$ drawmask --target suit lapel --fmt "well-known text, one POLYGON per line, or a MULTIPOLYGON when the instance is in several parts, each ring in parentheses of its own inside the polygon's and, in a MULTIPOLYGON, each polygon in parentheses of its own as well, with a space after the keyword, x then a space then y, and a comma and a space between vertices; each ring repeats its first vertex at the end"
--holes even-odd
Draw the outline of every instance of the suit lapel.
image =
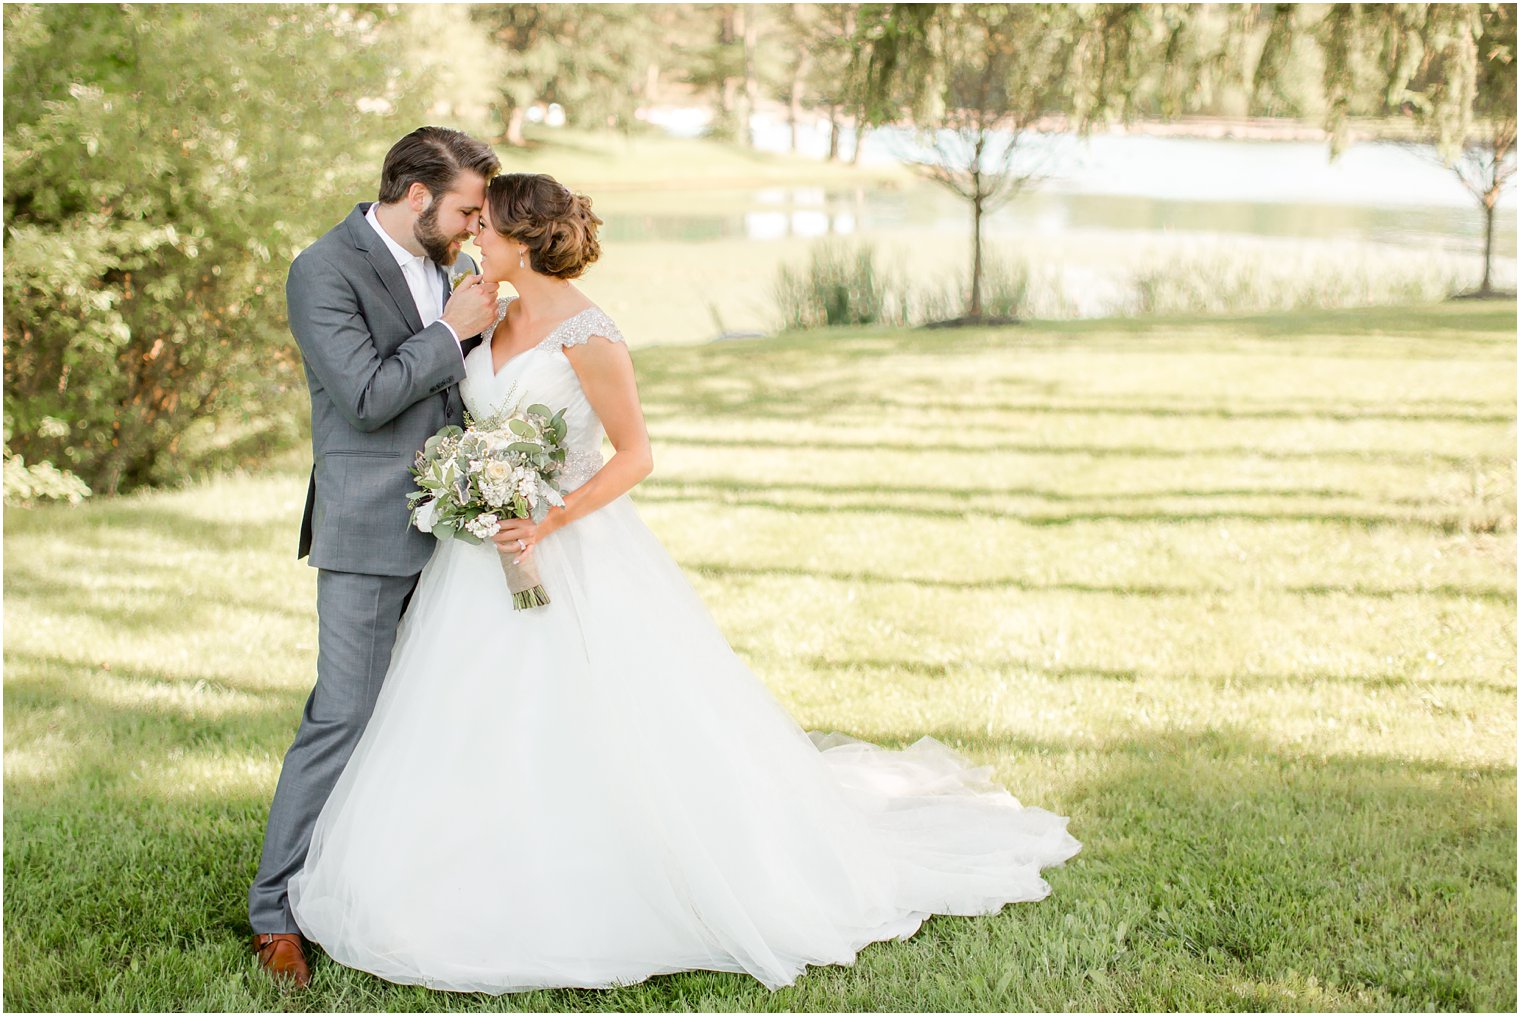
POLYGON ((364 252, 403 317, 414 334, 422 330, 423 325, 410 289, 400 268, 384 242, 377 234, 366 218, 369 203, 360 203, 349 216, 350 233, 355 246, 364 252))

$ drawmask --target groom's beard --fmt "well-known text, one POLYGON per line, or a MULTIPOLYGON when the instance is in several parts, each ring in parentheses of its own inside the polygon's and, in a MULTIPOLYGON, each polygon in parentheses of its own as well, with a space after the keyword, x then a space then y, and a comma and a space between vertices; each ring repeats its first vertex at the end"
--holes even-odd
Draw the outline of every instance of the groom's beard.
POLYGON ((441 201, 436 199, 420 215, 414 225, 414 234, 429 259, 444 269, 448 269, 453 265, 456 255, 452 247, 456 240, 461 243, 469 239, 469 233, 462 233, 452 237, 443 234, 438 227, 437 216, 441 201))

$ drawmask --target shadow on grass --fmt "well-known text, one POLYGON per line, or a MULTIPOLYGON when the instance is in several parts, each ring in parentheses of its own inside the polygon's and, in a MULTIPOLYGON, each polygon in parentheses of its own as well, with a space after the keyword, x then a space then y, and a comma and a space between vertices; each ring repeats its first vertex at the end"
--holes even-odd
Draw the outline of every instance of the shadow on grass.
POLYGON ((1270 686, 1341 685, 1363 690, 1426 687, 1453 688, 1513 695, 1517 689, 1514 681, 1463 679, 1419 681, 1401 675, 1374 675, 1270 672, 1186 673, 1079 665, 1051 665, 1014 657, 991 660, 961 659, 950 662, 905 659, 865 658, 835 659, 824 656, 807 656, 795 661, 808 671, 819 673, 872 673, 888 679, 900 674, 932 679, 954 678, 971 669, 1031 674, 1054 681, 1091 678, 1123 684, 1133 684, 1143 680, 1192 683, 1214 687, 1266 685, 1270 686))
MULTIPOLYGON (((1366 494, 1355 490, 1330 488, 1166 488, 1154 490, 1118 490, 1106 492, 1077 494, 1036 487, 929 486, 772 481, 750 482, 722 477, 665 477, 657 475, 637 486, 636 493, 656 490, 711 492, 716 495, 762 493, 801 493, 827 497, 888 498, 907 496, 935 497, 960 501, 978 498, 1033 498, 1060 503, 1080 503, 1119 499, 1194 499, 1220 497, 1252 499, 1365 498, 1366 494)), ((1410 500, 1415 504, 1426 504, 1424 500, 1410 500)))
POLYGON ((1515 412, 1433 412, 1375 407, 1347 409, 1344 402, 1336 404, 1341 408, 1291 406, 1269 409, 1196 406, 1188 407, 1141 405, 1100 405, 1090 404, 1063 406, 1024 403, 942 402, 917 402, 901 400, 878 400, 903 411, 928 410, 948 412, 984 412, 1016 415, 1071 416, 1082 418, 1094 416, 1146 417, 1163 419, 1276 420, 1300 422, 1327 420, 1339 422, 1421 422, 1495 424, 1513 424, 1516 418, 1515 412))
MULTIPOLYGON (((1237 591, 1226 587, 1193 587, 1127 584, 1121 586, 1068 582, 1033 582, 1020 577, 962 579, 904 574, 776 566, 739 565, 721 562, 685 560, 681 567, 708 577, 726 579, 810 578, 867 586, 901 584, 962 591, 1000 590, 1029 592, 1054 591, 1114 596, 1183 597, 1213 596, 1237 591)), ((1264 591, 1309 596, 1362 596, 1387 599, 1404 596, 1424 596, 1514 603, 1516 599, 1515 589, 1499 587, 1456 586, 1448 584, 1399 588, 1320 584, 1275 586, 1264 584, 1250 587, 1252 592, 1264 591)))
POLYGON ((1341 512, 1315 512, 1222 510, 1209 512, 1141 511, 1075 511, 1060 513, 1037 513, 993 505, 970 505, 962 507, 938 507, 898 504, 872 499, 851 504, 838 497, 818 503, 751 498, 720 498, 707 494, 677 494, 668 487, 640 488, 634 495, 637 501, 651 503, 720 504, 772 510, 787 513, 836 514, 849 511, 934 519, 957 520, 975 516, 997 517, 1029 526, 1052 527, 1092 522, 1118 522, 1174 524, 1225 521, 1290 522, 1326 523, 1365 529, 1388 527, 1426 530, 1451 535, 1480 531, 1502 531, 1507 524, 1489 520, 1475 528, 1463 515, 1431 518, 1407 515, 1341 512))
POLYGON ((98 583, 86 593, 73 581, 48 577, 18 566, 7 569, 5 593, 24 598, 32 608, 56 618, 80 617, 132 630, 148 629, 158 633, 201 631, 214 622, 214 617, 231 609, 245 610, 255 614, 316 623, 314 605, 304 608, 266 598, 230 595, 218 590, 214 598, 190 599, 182 594, 183 572, 179 567, 142 567, 122 576, 112 585, 98 583), (131 596, 131 603, 111 607, 100 601, 103 595, 131 596), (144 588, 144 582, 154 583, 150 588, 144 588))
MULTIPOLYGON (((888 397, 870 380, 838 379, 813 384, 790 383, 784 387, 725 377, 721 385, 710 385, 696 378, 675 378, 654 383, 641 380, 650 419, 734 418, 839 420, 855 412, 879 422, 883 411, 907 423, 919 412, 1020 416, 1114 417, 1231 422, 1237 421, 1427 423, 1486 425, 1514 424, 1515 412, 1490 403, 1434 402, 1438 410, 1338 402, 1334 406, 1272 403, 1260 406, 1159 405, 1121 400, 1058 406, 1042 401, 990 402, 958 397, 952 386, 924 378, 896 379, 892 388, 900 394, 888 397)), ((1042 389, 1060 385, 1046 385, 1031 393, 1033 399, 1047 399, 1053 394, 1042 389)), ((1019 425, 1017 419, 990 426, 1005 428, 1019 425)), ((960 425, 972 429, 990 425, 968 422, 960 425)), ((1021 387, 1001 378, 998 387, 1021 387)))
MULTIPOLYGON (((92 502, 76 509, 67 520, 70 542, 86 550, 107 548, 93 545, 91 540, 105 536, 115 546, 138 540, 180 552, 224 553, 278 549, 294 560, 300 523, 299 507, 289 517, 224 525, 142 499, 92 502)), ((7 512, 6 537, 57 534, 60 516, 51 511, 7 512)))
MULTIPOLYGON (((62 662, 36 666, 24 658, 7 659, 7 668, 26 676, 7 676, 4 693, 5 709, 17 717, 50 716, 45 728, 50 741, 47 770, 29 778, 6 772, 7 792, 43 793, 60 780, 78 779, 104 788, 132 772, 149 772, 174 761, 212 758, 224 752, 238 756, 260 745, 271 746, 275 758, 282 757, 300 722, 302 705, 309 690, 245 689, 222 681, 197 687, 194 680, 167 680, 151 671, 114 666, 108 671, 62 662), (184 693, 174 706, 166 705, 155 693, 184 693)), ((158 787, 148 795, 177 795, 182 787, 158 787)), ((30 738, 11 739, 11 750, 22 751, 30 738)))
MULTIPOLYGON (((1513 768, 1460 766, 1390 757, 1297 756, 1235 731, 1138 735, 1093 748, 951 728, 925 731, 983 761, 1056 766, 1067 774, 1057 799, 1025 801, 1067 814, 1084 851, 1065 868, 1047 873, 1057 888, 1051 899, 984 918, 935 920, 911 942, 869 945, 853 969, 816 969, 774 996, 738 974, 671 975, 612 992, 551 991, 495 998, 389 985, 316 956, 317 983, 310 993, 286 999, 250 974, 244 895, 256 864, 268 794, 208 794, 170 801, 98 793, 109 773, 29 793, 6 810, 7 1007, 48 1010, 63 998, 133 1000, 142 1008, 170 1008, 160 969, 164 954, 189 953, 207 981, 232 982, 244 1008, 348 1008, 472 1010, 534 1009, 652 1011, 693 1008, 694 994, 713 1009, 1012 1011, 1068 1008, 1211 1009, 1306 1008, 1298 978, 1310 974, 1325 996, 1309 1008, 1513 1009, 1515 826, 1513 768), (997 988, 1011 946, 1028 961, 997 988)), ((899 746, 919 735, 856 729, 854 735, 899 746)), ((114 779, 127 780, 125 756, 114 779)), ((181 1007, 200 1008, 182 992, 181 1007)))
POLYGON ((657 434, 651 436, 656 452, 660 446, 766 448, 846 453, 885 451, 940 455, 963 454, 981 457, 991 454, 1067 455, 1094 458, 1137 458, 1188 459, 1221 457, 1288 461, 1349 460, 1360 462, 1426 466, 1434 464, 1468 466, 1501 464, 1510 460, 1503 457, 1421 451, 1341 449, 1274 449, 1247 445, 1167 448, 1150 445, 1065 445, 1048 442, 990 442, 983 444, 960 444, 926 440, 920 443, 881 441, 792 441, 754 437, 692 436, 657 434))

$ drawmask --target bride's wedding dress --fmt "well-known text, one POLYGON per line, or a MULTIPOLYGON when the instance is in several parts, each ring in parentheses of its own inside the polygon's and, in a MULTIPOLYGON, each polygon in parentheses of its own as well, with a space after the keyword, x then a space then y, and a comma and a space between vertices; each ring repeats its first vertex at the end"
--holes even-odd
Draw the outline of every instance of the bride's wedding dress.
MULTIPOLYGON (((441 541, 424 572, 400 628, 388 674, 366 731, 320 815, 305 865, 288 886, 299 928, 337 961, 392 981, 491 993, 564 986, 608 987, 689 968, 744 972, 773 988, 791 983, 808 964, 848 963, 869 942, 912 935, 929 914, 982 915, 1050 892, 1039 872, 1079 851, 1063 817, 1019 802, 931 737, 896 752, 844 737, 805 734, 734 652, 671 557, 624 496, 544 538, 534 550, 551 604, 515 612, 494 546, 441 541)), ((602 428, 561 348, 599 336, 621 342, 617 327, 598 308, 588 308, 494 373, 485 342, 468 356, 461 396, 477 418, 492 415, 514 384, 526 401, 567 408, 570 489, 600 467, 602 428)))

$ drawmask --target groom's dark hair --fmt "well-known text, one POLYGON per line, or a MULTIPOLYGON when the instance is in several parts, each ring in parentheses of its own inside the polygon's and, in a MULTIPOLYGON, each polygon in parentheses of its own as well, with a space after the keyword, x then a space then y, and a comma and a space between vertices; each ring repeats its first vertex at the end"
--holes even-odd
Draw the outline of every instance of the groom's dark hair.
POLYGON ((378 201, 385 205, 403 199, 414 182, 421 182, 435 199, 447 191, 462 170, 472 170, 489 181, 500 169, 500 162, 487 144, 458 130, 425 125, 413 131, 394 144, 384 159, 378 201))

